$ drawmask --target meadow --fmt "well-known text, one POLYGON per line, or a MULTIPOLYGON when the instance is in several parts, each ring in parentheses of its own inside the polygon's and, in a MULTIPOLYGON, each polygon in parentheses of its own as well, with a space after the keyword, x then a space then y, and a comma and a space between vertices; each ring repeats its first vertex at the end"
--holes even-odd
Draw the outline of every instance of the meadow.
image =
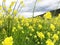
POLYGON ((60 14, 56 17, 52 17, 52 14, 50 12, 46 12, 48 13, 44 14, 44 16, 42 17, 39 16, 34 18, 26 18, 18 16, 19 17, 8 15, 2 15, 0 12, 0 45, 60 45, 60 14))
MULTIPOLYGON (((45 13, 43 17, 38 16, 36 17, 26 18, 22 16, 21 17, 19 13, 19 16, 16 16, 18 12, 18 11, 13 9, 13 12, 11 7, 14 5, 15 2, 12 2, 10 6, 10 8, 6 8, 6 6, 4 6, 6 5, 0 6, 0 45, 60 45, 60 14, 57 15, 59 16, 54 17, 56 16, 52 16, 54 15, 50 12, 46 12, 46 15, 45 13)), ((5 2, 5 0, 2 1, 5 2)), ((22 1, 21 3, 23 3, 22 1)))

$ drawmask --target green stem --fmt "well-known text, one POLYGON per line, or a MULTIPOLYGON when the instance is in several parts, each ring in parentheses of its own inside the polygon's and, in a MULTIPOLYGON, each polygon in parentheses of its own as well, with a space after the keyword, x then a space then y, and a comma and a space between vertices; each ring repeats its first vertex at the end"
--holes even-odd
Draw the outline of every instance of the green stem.
POLYGON ((4 11, 5 11, 6 15, 9 14, 7 10, 3 7, 5 3, 6 2, 2 2, 2 6, 4 11))
POLYGON ((36 6, 37 0, 36 0, 34 5, 33 12, 32 18, 33 16, 34 18, 34 13, 36 6))
POLYGON ((17 4, 18 0, 17 0, 15 4, 11 15, 13 15, 13 13, 17 4))
POLYGON ((18 12, 20 5, 19 3, 17 10, 18 12))

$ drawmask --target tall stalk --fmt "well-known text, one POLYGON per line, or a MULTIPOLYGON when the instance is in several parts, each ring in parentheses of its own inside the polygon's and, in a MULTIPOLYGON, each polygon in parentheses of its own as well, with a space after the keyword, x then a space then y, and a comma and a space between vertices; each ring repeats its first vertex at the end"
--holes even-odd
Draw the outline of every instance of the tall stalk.
POLYGON ((33 12, 32 18, 33 16, 34 18, 34 13, 36 6, 37 0, 36 0, 34 5, 33 12))
POLYGON ((15 4, 11 15, 12 15, 14 11, 17 4, 18 0, 17 0, 15 4))
POLYGON ((6 7, 5 2, 2 1, 2 7, 6 14, 6 15, 9 14, 6 8, 4 8, 4 4, 6 7))
POLYGON ((18 11, 20 7, 20 3, 17 8, 17 12, 18 11))

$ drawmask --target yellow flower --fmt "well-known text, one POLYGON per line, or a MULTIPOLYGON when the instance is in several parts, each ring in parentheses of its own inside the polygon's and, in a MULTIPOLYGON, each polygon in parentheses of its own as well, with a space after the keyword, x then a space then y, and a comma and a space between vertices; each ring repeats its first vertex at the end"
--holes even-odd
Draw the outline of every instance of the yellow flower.
POLYGON ((23 4, 23 0, 20 0, 20 4, 23 4))
POLYGON ((50 24, 50 27, 53 32, 55 30, 55 26, 52 24, 50 24))
POLYGON ((60 19, 60 14, 58 16, 60 19))
POLYGON ((8 10, 8 12, 9 14, 12 10, 10 7, 8 10))
POLYGON ((18 29, 23 29, 23 28, 19 23, 18 25, 18 29))
POLYGON ((33 27, 34 26, 29 26, 29 28, 33 33, 35 31, 33 27))
POLYGON ((25 22, 25 26, 29 26, 29 25, 28 21, 26 24, 25 22))
POLYGON ((12 31, 12 32, 17 31, 15 26, 14 28, 13 26, 12 31))
POLYGON ((1 43, 4 45, 13 45, 13 40, 12 36, 10 37, 5 38, 3 42, 1 43))
POLYGON ((57 31, 57 34, 60 34, 60 31, 57 31))
POLYGON ((15 3, 16 2, 13 2, 9 5, 12 7, 15 3))
POLYGON ((51 19, 52 18, 52 14, 49 12, 47 12, 44 16, 45 19, 51 19))
POLYGON ((55 40, 53 41, 55 41, 59 40, 59 36, 56 34, 54 34, 52 38, 55 40))
POLYGON ((33 21, 33 23, 36 23, 37 22, 35 18, 33 21))
POLYGON ((20 0, 20 4, 21 4, 23 8, 25 5, 23 1, 24 0, 20 0))
POLYGON ((14 10, 13 14, 16 15, 17 14, 17 10, 14 10))
POLYGON ((41 30, 42 27, 43 26, 39 24, 38 26, 41 30))
POLYGON ((17 17, 15 15, 14 19, 18 24, 19 22, 19 21, 17 17))
POLYGON ((59 18, 57 17, 55 18, 56 22, 59 18))
POLYGON ((50 38, 51 35, 50 32, 47 32, 48 37, 50 38))
POLYGON ((33 32, 36 30, 32 29, 30 30, 33 32))
POLYGON ((48 39, 46 42, 47 45, 54 45, 54 44, 51 39, 48 39))
POLYGON ((33 27, 31 26, 29 26, 29 29, 33 29, 33 27))
POLYGON ((40 39, 41 37, 41 40, 45 38, 44 34, 41 32, 37 32, 37 35, 40 39))

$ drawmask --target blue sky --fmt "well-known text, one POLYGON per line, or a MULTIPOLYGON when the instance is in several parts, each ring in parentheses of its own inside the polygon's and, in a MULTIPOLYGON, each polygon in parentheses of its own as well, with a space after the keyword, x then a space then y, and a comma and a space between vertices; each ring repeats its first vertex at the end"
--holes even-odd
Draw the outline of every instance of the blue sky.
MULTIPOLYGON (((35 16, 40 15, 48 11, 58 9, 60 8, 60 0, 39 0, 41 1, 37 2, 35 10, 35 15, 34 13, 35 16)), ((31 17, 32 16, 32 12, 33 10, 34 4, 36 0, 23 0, 25 5, 25 7, 23 7, 20 13, 20 14, 26 17, 31 17), (26 11, 26 15, 25 13, 26 11), (21 12, 22 12, 23 13, 21 13, 21 12)), ((7 0, 6 3, 7 6, 9 6, 12 1, 17 1, 15 0, 7 0)), ((18 0, 18 3, 16 7, 16 9, 18 5, 20 1, 20 0, 18 0)), ((0 2, 0 6, 2 2, 2 0, 0 2)))

